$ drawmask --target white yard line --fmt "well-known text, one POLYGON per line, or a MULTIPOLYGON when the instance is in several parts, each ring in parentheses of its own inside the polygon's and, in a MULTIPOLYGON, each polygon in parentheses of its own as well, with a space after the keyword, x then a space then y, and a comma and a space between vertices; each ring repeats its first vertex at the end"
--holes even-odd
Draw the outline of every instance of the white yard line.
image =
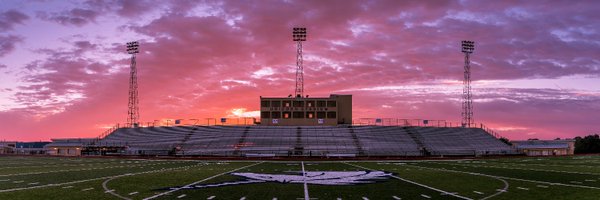
POLYGON ((529 190, 529 188, 519 187, 516 188, 518 189, 525 190, 529 190))
POLYGON ((573 174, 592 175, 600 175, 600 173, 579 172, 571 171, 550 170, 548 169, 530 169, 526 168, 510 167, 499 166, 489 165, 473 165, 457 164, 453 164, 445 163, 443 164, 450 165, 461 166, 474 167, 493 168, 509 169, 516 170, 536 171, 541 172, 546 172, 565 173, 573 174))
MULTIPOLYGON (((422 184, 412 181, 399 177, 394 175, 390 175, 390 176, 399 180, 414 184, 422 187, 436 191, 452 196, 462 199, 471 200, 473 199, 466 197, 462 196, 452 193, 439 189, 435 188, 422 184)), ((348 163, 346 162, 342 162, 348 165, 364 169, 374 171, 378 171, 372 169, 357 165, 348 163)))
POLYGON ((444 171, 462 173, 477 175, 483 176, 494 177, 501 179, 512 180, 528 182, 543 184, 551 185, 555 185, 572 187, 583 188, 592 189, 596 189, 600 190, 600 187, 587 186, 583 185, 577 185, 561 183, 551 182, 532 180, 524 179, 508 177, 501 176, 497 176, 485 174, 471 172, 465 171, 452 170, 444 169, 433 168, 418 166, 414 166, 414 165, 411 167, 415 167, 429 169, 433 170, 444 171))
POLYGON ((150 164, 142 165, 144 164, 140 164, 138 165, 131 165, 111 166, 94 168, 70 169, 72 170, 59 170, 51 171, 33 172, 21 173, 11 174, 6 174, 0 175, 0 177, 18 176, 25 175, 34 175, 52 173, 71 172, 86 171, 104 169, 120 168, 131 167, 149 166, 156 165, 157 164, 150 164))
MULTIPOLYGON (((6 192, 10 192, 24 190, 41 188, 59 186, 68 185, 86 182, 100 180, 108 179, 116 177, 126 176, 140 174, 157 172, 162 170, 152 170, 150 171, 141 172, 135 173, 130 173, 118 175, 101 177, 97 178, 87 179, 68 182, 51 184, 34 186, 30 187, 19 188, 15 188, 0 190, 0 193, 6 192)), ((169 170, 181 168, 182 167, 178 167, 176 168, 169 168, 169 170)), ((65 186, 67 187, 62 187, 65 188, 69 188, 73 187, 65 186)))
POLYGON ((309 194, 308 192, 308 188, 306 180, 306 174, 304 164, 305 163, 301 162, 302 166, 303 179, 304 189, 304 197, 305 195, 304 199, 306 200, 310 200, 309 194))
POLYGON ((569 181, 572 183, 579 184, 584 184, 582 182, 578 181, 569 181))
POLYGON ((114 189, 110 189, 108 188, 107 183, 114 179, 126 176, 128 176, 131 174, 125 174, 121 176, 118 176, 112 177, 106 180, 102 183, 102 187, 104 188, 106 194, 107 193, 108 193, 114 196, 124 200, 131 200, 130 198, 122 196, 116 193, 114 189))
POLYGON ((504 188, 496 190, 498 191, 498 192, 486 197, 482 198, 482 200, 488 199, 496 196, 502 194, 502 193, 507 191, 509 187, 509 183, 501 177, 499 177, 491 175, 476 173, 460 171, 456 170, 443 169, 424 167, 411 165, 410 167, 413 167, 426 169, 433 170, 450 172, 459 173, 463 173, 471 175, 483 176, 493 178, 500 181, 504 183, 504 188))
POLYGON ((227 174, 243 169, 257 165, 263 163, 264 161, 263 162, 255 163, 256 164, 247 165, 243 167, 238 168, 227 172, 225 172, 197 181, 184 186, 185 187, 179 187, 166 192, 161 193, 153 196, 144 198, 144 200, 154 199, 155 198, 178 191, 184 188, 187 188, 202 182, 221 176, 227 174))
MULTIPOLYGON (((164 169, 159 169, 150 171, 135 173, 129 173, 111 177, 103 182, 102 185, 105 191, 105 193, 109 193, 112 195, 124 200, 131 200, 130 198, 122 196, 116 193, 114 189, 109 189, 107 185, 108 183, 109 182, 115 179, 120 178, 125 176, 129 176, 142 174, 151 173, 168 171, 172 170, 183 169, 190 167, 191 166, 183 166, 181 167, 170 168, 164 169)), ((197 166, 202 164, 200 163, 199 163, 195 165, 190 165, 193 166, 197 166)))

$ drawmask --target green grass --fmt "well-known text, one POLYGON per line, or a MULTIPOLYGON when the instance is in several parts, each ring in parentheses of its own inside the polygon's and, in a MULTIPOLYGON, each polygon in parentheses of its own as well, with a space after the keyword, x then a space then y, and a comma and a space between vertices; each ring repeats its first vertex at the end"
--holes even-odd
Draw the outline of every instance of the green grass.
POLYGON ((208 161, 186 160, 147 160, 83 158, 31 157, 0 157, 0 199, 142 199, 154 196, 158 199, 220 199, 301 199, 305 199, 305 188, 303 183, 293 183, 265 182, 215 187, 172 190, 195 182, 199 185, 220 184, 248 180, 230 173, 232 172, 246 172, 270 174, 285 174, 302 176, 302 166, 309 172, 346 171, 361 171, 368 170, 383 171, 392 175, 370 183, 347 185, 330 185, 306 184, 306 191, 312 199, 390 199, 394 197, 405 199, 463 199, 600 199, 600 156, 577 156, 572 157, 483 159, 479 160, 421 161, 349 161, 345 162, 333 161, 310 162, 286 161, 208 161), (444 192, 453 193, 455 197, 444 192))

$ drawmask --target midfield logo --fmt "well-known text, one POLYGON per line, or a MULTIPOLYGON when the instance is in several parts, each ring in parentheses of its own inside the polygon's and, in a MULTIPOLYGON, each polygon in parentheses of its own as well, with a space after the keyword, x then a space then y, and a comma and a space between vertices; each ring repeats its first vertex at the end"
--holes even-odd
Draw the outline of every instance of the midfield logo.
POLYGON ((344 171, 313 171, 305 173, 307 174, 303 177, 302 172, 294 172, 298 175, 288 174, 272 174, 250 173, 231 173, 231 175, 245 178, 240 181, 206 184, 200 184, 194 185, 165 188, 169 190, 180 189, 193 189, 217 187, 237 185, 257 183, 274 182, 288 184, 286 183, 297 184, 303 184, 303 183, 319 185, 350 185, 374 183, 380 180, 388 179, 392 174, 381 171, 352 171, 348 172, 344 171))

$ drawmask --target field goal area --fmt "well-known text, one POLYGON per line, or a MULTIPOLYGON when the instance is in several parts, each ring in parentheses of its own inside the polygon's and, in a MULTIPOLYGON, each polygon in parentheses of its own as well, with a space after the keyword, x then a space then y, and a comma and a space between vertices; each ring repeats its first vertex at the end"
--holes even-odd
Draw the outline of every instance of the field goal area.
POLYGON ((596 199, 600 196, 600 156, 575 156, 571 157, 444 160, 387 161, 215 161, 193 160, 163 160, 45 157, 12 157, 0 157, 0 199, 222 199, 248 200, 257 199, 306 199, 357 199, 361 200, 376 199, 596 199))

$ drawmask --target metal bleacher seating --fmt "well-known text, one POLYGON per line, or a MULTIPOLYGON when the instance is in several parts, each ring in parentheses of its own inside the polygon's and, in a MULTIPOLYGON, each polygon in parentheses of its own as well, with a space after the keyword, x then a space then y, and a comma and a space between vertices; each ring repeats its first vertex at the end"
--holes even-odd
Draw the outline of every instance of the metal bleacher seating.
POLYGON ((137 155, 142 154, 161 154, 200 156, 259 156, 263 157, 284 156, 355 157, 360 156, 412 156, 435 155, 496 155, 511 154, 517 152, 511 147, 503 143, 483 130, 474 128, 440 127, 365 126, 175 126, 165 127, 119 128, 95 144, 99 146, 127 146, 127 154, 137 155))

